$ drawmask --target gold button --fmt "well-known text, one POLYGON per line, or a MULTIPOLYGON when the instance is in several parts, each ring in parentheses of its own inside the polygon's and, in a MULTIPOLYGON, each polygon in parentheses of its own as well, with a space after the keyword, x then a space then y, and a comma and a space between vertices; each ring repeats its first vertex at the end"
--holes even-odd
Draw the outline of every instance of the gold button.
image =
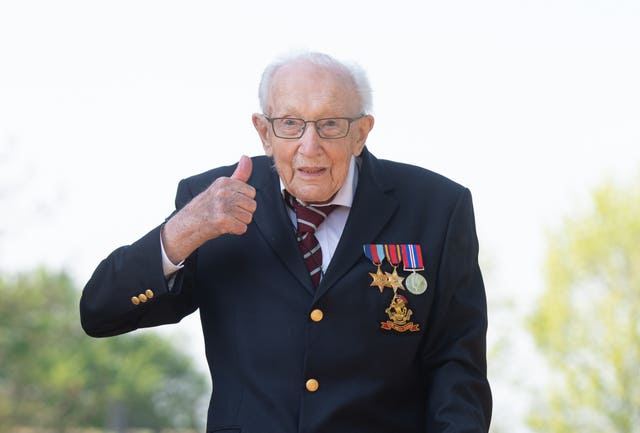
POLYGON ((323 318, 323 314, 322 310, 318 309, 314 309, 310 314, 310 317, 312 321, 317 322, 321 321, 323 318))
POLYGON ((317 380, 315 379, 310 379, 306 381, 306 389, 310 392, 314 392, 318 390, 319 386, 319 384, 317 380))
POLYGON ((144 303, 145 301, 146 303, 148 299, 147 298, 145 294, 139 294, 138 297, 140 301, 144 303))
POLYGON ((141 304, 140 303, 140 299, 138 297, 134 296, 131 298, 131 302, 135 305, 141 304))
POLYGON ((146 297, 149 299, 153 298, 154 296, 154 292, 151 290, 147 289, 145 292, 146 297))

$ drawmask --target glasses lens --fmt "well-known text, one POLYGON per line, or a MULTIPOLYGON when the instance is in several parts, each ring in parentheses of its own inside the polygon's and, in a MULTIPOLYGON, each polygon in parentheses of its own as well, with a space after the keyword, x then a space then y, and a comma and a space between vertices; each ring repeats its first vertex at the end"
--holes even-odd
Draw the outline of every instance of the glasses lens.
POLYGON ((289 137, 299 137, 304 129, 305 125, 305 121, 301 119, 289 118, 277 118, 273 119, 273 123, 274 131, 277 136, 288 138, 289 137))
POLYGON ((321 119, 316 122, 318 131, 320 136, 326 138, 337 138, 344 137, 348 133, 349 127, 349 120, 342 118, 328 118, 324 119, 321 119))

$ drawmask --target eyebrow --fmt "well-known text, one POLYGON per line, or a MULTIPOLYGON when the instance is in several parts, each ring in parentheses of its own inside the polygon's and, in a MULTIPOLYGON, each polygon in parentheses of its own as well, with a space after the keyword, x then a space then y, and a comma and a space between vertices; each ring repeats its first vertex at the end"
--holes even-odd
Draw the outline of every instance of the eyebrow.
MULTIPOLYGON (((269 117, 284 117, 301 118, 305 120, 310 120, 312 119, 307 119, 303 117, 300 113, 297 108, 289 105, 281 106, 278 112, 285 113, 276 115, 272 112, 269 117)), ((339 115, 332 111, 331 112, 327 112, 323 110, 321 115, 317 116, 315 119, 328 118, 345 117, 349 116, 339 115)), ((271 107, 272 109, 275 107, 271 107)))
POLYGON ((284 114, 280 114, 276 117, 301 117, 301 116, 297 110, 292 107, 288 106, 284 106, 286 107, 282 107, 279 111, 282 113, 286 113, 284 114))

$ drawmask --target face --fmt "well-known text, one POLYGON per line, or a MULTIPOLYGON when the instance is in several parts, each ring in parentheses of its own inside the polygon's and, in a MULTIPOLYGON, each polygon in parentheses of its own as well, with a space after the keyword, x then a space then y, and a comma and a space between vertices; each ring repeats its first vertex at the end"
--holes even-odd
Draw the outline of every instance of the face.
MULTIPOLYGON (((261 138, 266 156, 273 157, 277 171, 287 191, 302 201, 309 203, 322 203, 331 200, 343 184, 347 176, 351 157, 359 155, 364 147, 367 136, 373 125, 373 116, 366 116, 352 123, 349 134, 342 139, 324 139, 319 137, 313 123, 308 124, 302 137, 298 139, 283 139, 275 136, 270 123, 260 114, 253 114, 253 122, 261 138)), ((265 114, 271 117, 291 117, 313 120, 330 117, 356 117, 360 115, 358 96, 350 79, 338 71, 304 62, 299 62, 283 66, 275 72, 267 101, 265 114)))

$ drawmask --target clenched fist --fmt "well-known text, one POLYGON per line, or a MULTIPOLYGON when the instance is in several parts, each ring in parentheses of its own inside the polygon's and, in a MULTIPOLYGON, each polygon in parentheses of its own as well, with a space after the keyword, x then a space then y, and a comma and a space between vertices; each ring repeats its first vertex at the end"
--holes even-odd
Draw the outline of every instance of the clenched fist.
POLYGON ((255 189, 247 183, 252 171, 252 162, 250 158, 243 155, 231 177, 222 177, 217 179, 204 191, 195 197, 165 224, 162 234, 162 239, 166 254, 173 263, 179 263, 205 242, 224 234, 234 234, 239 235, 245 233, 256 209, 255 194, 255 189))

